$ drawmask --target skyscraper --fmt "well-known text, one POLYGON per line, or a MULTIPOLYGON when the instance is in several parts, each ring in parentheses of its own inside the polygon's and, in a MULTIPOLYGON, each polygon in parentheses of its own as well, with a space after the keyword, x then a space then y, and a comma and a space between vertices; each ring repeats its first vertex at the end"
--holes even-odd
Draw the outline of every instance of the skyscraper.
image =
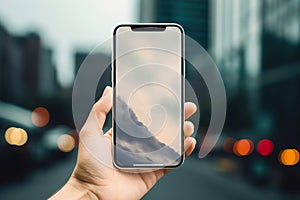
POLYGON ((206 49, 208 48, 209 30, 209 4, 208 0, 191 0, 187 1, 177 0, 170 1, 166 0, 155 0, 151 1, 145 0, 141 0, 140 19, 141 22, 150 22, 173 23, 177 23, 183 26, 186 34, 194 39, 206 49))

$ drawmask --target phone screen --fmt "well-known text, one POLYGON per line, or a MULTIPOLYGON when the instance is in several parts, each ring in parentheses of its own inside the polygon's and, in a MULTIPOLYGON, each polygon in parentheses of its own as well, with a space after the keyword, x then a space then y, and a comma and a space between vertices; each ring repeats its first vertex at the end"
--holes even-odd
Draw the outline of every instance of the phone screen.
POLYGON ((124 168, 147 168, 178 167, 183 161, 183 121, 184 85, 184 33, 182 28, 176 24, 137 24, 133 25, 120 25, 114 29, 113 60, 113 88, 114 86, 113 124, 114 162, 117 167, 124 168))

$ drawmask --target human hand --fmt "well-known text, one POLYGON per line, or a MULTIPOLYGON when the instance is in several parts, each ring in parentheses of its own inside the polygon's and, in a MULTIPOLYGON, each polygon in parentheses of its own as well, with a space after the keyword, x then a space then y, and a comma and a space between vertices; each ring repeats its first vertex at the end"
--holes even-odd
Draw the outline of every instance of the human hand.
MULTIPOLYGON (((157 181, 167 173, 171 169, 163 169, 153 170, 148 172, 132 173, 121 170, 113 166, 113 162, 111 154, 112 148, 112 129, 103 134, 102 129, 105 122, 106 116, 112 107, 112 87, 106 87, 101 98, 94 105, 85 124, 82 129, 79 135, 80 137, 77 162, 74 171, 67 184, 56 194, 51 198, 56 199, 79 199, 83 198, 98 199, 140 199, 154 186, 157 181)), ((194 131, 194 127, 192 123, 188 121, 185 121, 184 126, 184 133, 185 137, 184 142, 185 155, 186 157, 190 155, 195 147, 196 141, 194 138, 190 137, 194 131)), ((196 106, 192 103, 185 103, 185 120, 187 119, 196 112, 196 106)))

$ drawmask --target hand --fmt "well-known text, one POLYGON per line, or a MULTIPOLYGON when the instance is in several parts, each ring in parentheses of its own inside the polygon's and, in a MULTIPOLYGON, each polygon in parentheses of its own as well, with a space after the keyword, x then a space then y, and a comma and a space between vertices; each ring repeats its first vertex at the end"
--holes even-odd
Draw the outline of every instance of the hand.
MULTIPOLYGON (((112 129, 102 135, 102 130, 107 114, 112 109, 112 88, 107 86, 101 98, 94 105, 85 124, 80 133, 80 138, 77 163, 73 173, 67 184, 56 194, 51 198, 56 199, 68 199, 68 197, 72 199, 80 199, 84 197, 92 199, 140 199, 152 188, 157 181, 167 173, 171 169, 161 169, 149 172, 133 173, 122 171, 114 167, 111 155, 112 143, 112 129)), ((190 137, 194 130, 193 124, 189 121, 185 121, 184 126, 184 132, 185 136, 184 145, 185 153, 186 157, 191 154, 195 147, 196 141, 194 138, 190 137)), ((185 103, 185 119, 187 119, 196 112, 196 106, 192 103, 185 103)))

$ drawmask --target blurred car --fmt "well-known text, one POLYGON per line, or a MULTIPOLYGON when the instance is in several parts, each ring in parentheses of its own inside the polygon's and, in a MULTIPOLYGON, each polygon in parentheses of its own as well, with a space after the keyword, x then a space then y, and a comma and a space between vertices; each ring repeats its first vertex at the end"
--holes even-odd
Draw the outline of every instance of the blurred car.
POLYGON ((32 112, 29 110, 18 106, 0 101, 0 131, 1 135, 0 142, 0 147, 1 151, 0 158, 1 167, 0 174, 0 182, 22 177, 26 175, 30 170, 43 164, 50 163, 67 155, 66 152, 69 152, 73 150, 75 146, 75 141, 73 136, 69 135, 71 129, 67 126, 43 127, 36 127, 32 122, 32 112))
POLYGON ((35 144, 35 148, 34 148, 30 150, 31 156, 33 158, 34 158, 36 164, 41 165, 49 164, 54 161, 63 158, 68 155, 67 152, 71 152, 75 147, 75 140, 73 136, 68 134, 72 131, 69 127, 63 125, 59 125, 44 131, 44 132, 38 143, 35 144))
POLYGON ((29 168, 30 163, 28 162, 30 157, 29 149, 30 145, 26 144, 28 139, 39 133, 38 129, 31 123, 31 112, 25 109, 8 103, 0 102, 0 129, 1 135, 0 146, 1 150, 0 159, 1 167, 0 176, 2 181, 12 178, 19 177, 25 175, 29 168), (12 138, 8 135, 9 129, 11 130, 15 128, 19 128, 19 130, 24 130, 23 134, 27 134, 24 139, 27 141, 22 141, 19 143, 21 139, 18 135, 18 133, 11 132, 12 138))
MULTIPOLYGON (((258 152, 257 148, 257 144, 263 139, 265 139, 265 135, 255 134, 258 131, 252 130, 245 130, 237 132, 224 132, 221 136, 210 154, 211 158, 215 160, 216 169, 219 171, 235 174, 242 176, 247 179, 256 184, 262 184, 267 185, 273 183, 275 177, 272 176, 274 168, 274 165, 278 165, 275 153, 273 148, 269 155, 263 156, 258 152), (236 147, 239 141, 245 142, 247 146, 236 147)), ((273 139, 268 137, 270 141, 273 139)))

